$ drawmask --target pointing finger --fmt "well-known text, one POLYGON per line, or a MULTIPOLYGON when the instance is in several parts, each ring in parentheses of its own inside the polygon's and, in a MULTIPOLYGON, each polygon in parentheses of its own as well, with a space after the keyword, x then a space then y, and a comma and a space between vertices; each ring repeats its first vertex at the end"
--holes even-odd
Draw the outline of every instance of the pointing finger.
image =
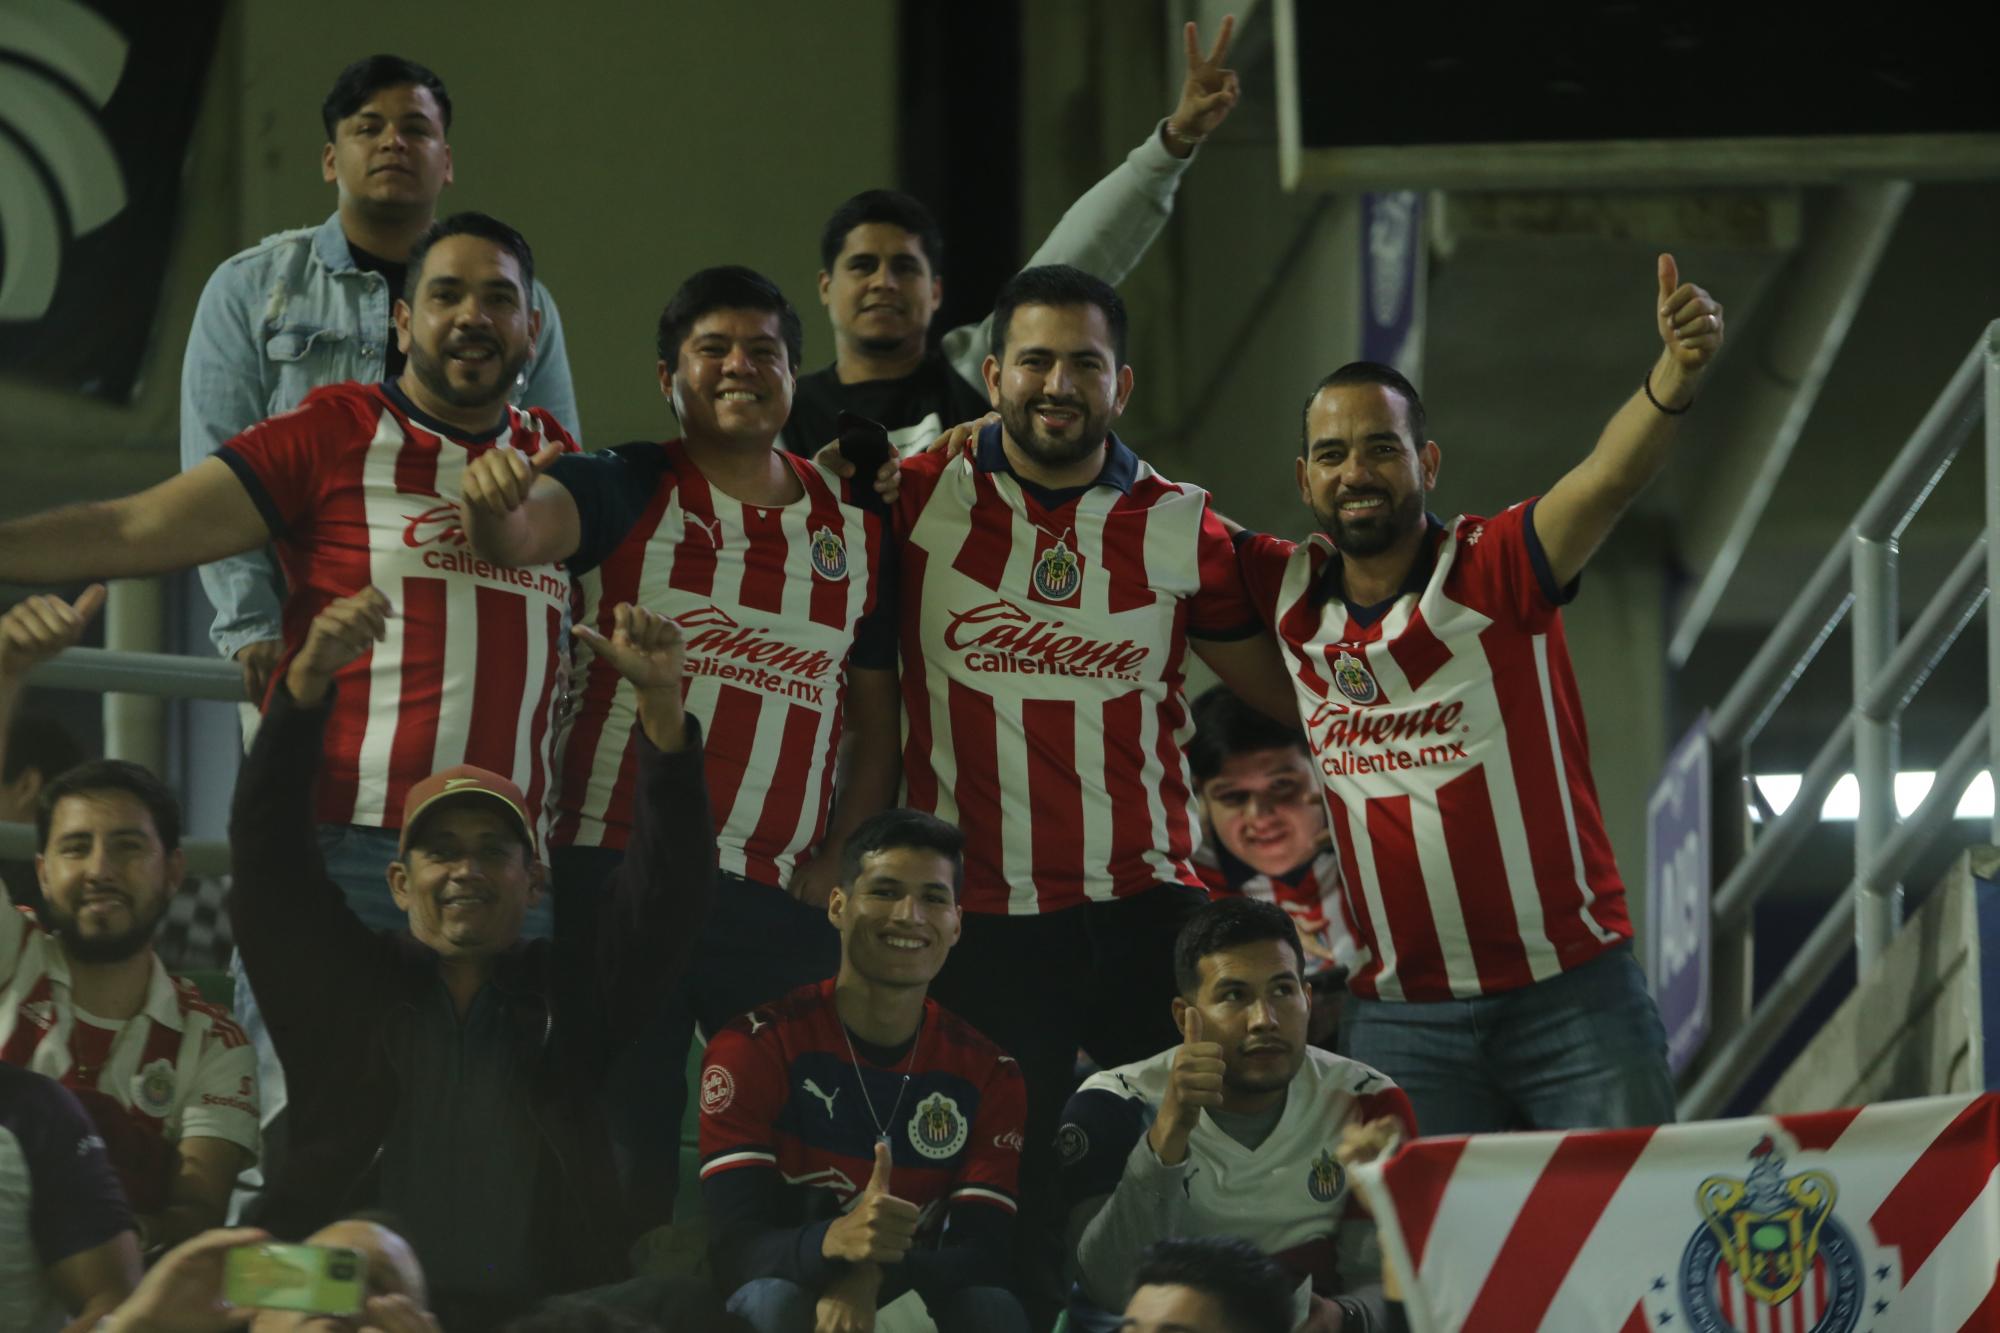
POLYGON ((1184 24, 1183 32, 1186 61, 1191 71, 1199 67, 1202 58, 1198 42, 1197 24, 1191 21, 1184 24))
POLYGON ((1231 14, 1225 16, 1221 24, 1214 49, 1209 56, 1207 62, 1211 66, 1219 66, 1225 57, 1232 39, 1235 16, 1231 14))

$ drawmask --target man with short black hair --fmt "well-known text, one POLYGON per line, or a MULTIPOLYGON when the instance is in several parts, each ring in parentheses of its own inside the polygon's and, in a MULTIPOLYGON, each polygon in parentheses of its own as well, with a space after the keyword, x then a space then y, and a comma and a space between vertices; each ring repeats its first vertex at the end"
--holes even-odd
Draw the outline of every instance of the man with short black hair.
POLYGON ((1163 1238, 1146 1249, 1132 1279, 1135 1290, 1118 1328, 1128 1333, 1293 1333, 1292 1305, 1285 1271, 1255 1246, 1234 1236, 1163 1238))
POLYGON ((1296 705, 1316 758, 1349 890, 1359 954, 1342 1015, 1341 1048, 1384 1069, 1407 1089, 1429 1134, 1656 1125, 1674 1119, 1675 1093, 1660 1015, 1631 949, 1632 925, 1591 773, 1588 740, 1561 619, 1583 570, 1633 500, 1667 462, 1677 430, 1723 340, 1723 308, 1663 254, 1656 259, 1655 327, 1661 347, 1637 389, 1608 420, 1592 450, 1541 495, 1494 514, 1443 521, 1425 511, 1443 461, 1415 387, 1393 367, 1356 361, 1325 375, 1304 404, 1293 479, 1318 528, 1304 543, 1245 534, 1240 548, 1246 582, 1291 665, 1296 705))
POLYGON ((1390 1119, 1406 1137, 1416 1132, 1407 1097, 1374 1069, 1308 1045, 1304 955, 1289 916, 1274 904, 1234 897, 1210 904, 1188 922, 1173 946, 1178 995, 1171 1006, 1183 1042, 1147 1060, 1094 1074, 1070 1100, 1057 1138, 1076 1286, 1069 1313, 1084 1330, 1108 1328, 1130 1295, 1135 1264, 1147 1244, 1175 1235, 1242 1235, 1279 1260, 1288 1271, 1294 1321, 1317 1333, 1380 1331, 1386 1318, 1375 1227, 1353 1196, 1337 1151, 1347 1127, 1390 1119))
MULTIPOLYGON (((146 769, 120 760, 95 760, 67 770, 42 787, 36 805, 37 871, 43 902, 36 916, 0 899, 0 1062, 28 1067, 63 1082, 97 1120, 147 1248, 171 1244, 220 1222, 239 1171, 255 1162, 260 1143, 255 1058, 242 1032, 223 1010, 205 1003, 193 983, 167 973, 151 945, 184 874, 180 806, 170 791, 146 769)), ((9 706, 32 668, 75 644, 106 597, 103 585, 92 585, 72 604, 51 596, 29 597, 0 616, 0 702, 9 706)))
MULTIPOLYGON (((696 1022, 711 1035, 737 1014, 826 975, 838 965, 838 941, 823 911, 849 831, 893 800, 899 778, 895 596, 883 517, 861 505, 859 488, 775 446, 790 406, 802 335, 799 316, 773 282, 744 267, 702 269, 677 289, 659 317, 658 380, 682 427, 681 437, 573 457, 497 451, 473 464, 465 485, 465 527, 478 553, 503 565, 560 561, 580 579, 583 623, 597 623, 617 601, 633 600, 677 621, 687 635, 689 707, 714 720, 705 742, 709 779, 717 798, 723 886, 683 994, 622 1072, 615 1123, 638 1203, 666 1223, 676 1190, 687 1055, 696 1022)), ((578 654, 585 678, 564 755, 554 837, 563 911, 578 911, 619 862, 629 832, 631 695, 585 647, 578 654)))
POLYGON ((450 1328, 488 1325, 544 1296, 623 1280, 633 1228, 620 1201, 600 1098, 613 1057, 677 980, 712 892, 715 850, 700 762, 700 726, 681 707, 682 637, 671 621, 625 604, 615 609, 609 633, 576 629, 634 690, 637 727, 631 848, 588 939, 570 939, 561 955, 544 939, 523 939, 522 921, 546 883, 534 803, 504 774, 469 764, 440 769, 412 786, 388 885, 409 926, 396 933, 368 929, 328 876, 309 822, 325 739, 352 661, 381 652, 393 625, 391 600, 372 587, 323 607, 278 683, 237 785, 229 832, 235 869, 230 905, 237 941, 292 1087, 292 1150, 271 1181, 257 1220, 283 1233, 310 1229, 359 1206, 388 1208, 426 1261, 436 1311, 450 1328))
MULTIPOLYGON (((0 679, 0 822, 33 824, 40 791, 53 778, 85 761, 87 754, 70 730, 52 715, 22 710, 18 703, 27 686, 24 680, 0 679)), ((38 911, 42 901, 33 859, 18 861, 0 858, 0 885, 16 905, 38 911)))
MULTIPOLYGON (((337 210, 320 226, 277 234, 224 262, 210 278, 197 307, 181 371, 181 450, 183 467, 191 470, 249 427, 298 407, 312 389, 345 381, 394 382, 406 363, 393 312, 404 293, 412 250, 433 226, 439 197, 454 175, 449 142, 454 106, 442 80, 421 63, 380 53, 356 61, 343 69, 322 103, 324 179, 337 188, 337 210)), ((241 664, 249 697, 260 701, 283 646, 285 584, 269 552, 260 548, 203 565, 202 583, 216 614, 210 634, 218 653, 241 664)), ((540 324, 535 346, 504 387, 514 402, 547 410, 573 438, 579 427, 560 320, 552 297, 531 276, 526 296, 540 324)))
POLYGON ((719 1278, 734 1311, 762 1333, 869 1332, 878 1306, 909 1289, 918 1292, 940 1333, 1026 1333, 1026 1315, 1007 1289, 1025 1106, 1019 1068, 1001 1049, 927 996, 929 986, 960 934, 961 835, 942 820, 913 811, 890 809, 864 822, 848 839, 826 914, 839 932, 841 959, 837 975, 750 1011, 718 1032, 707 1046, 701 1082, 702 1194, 719 1278))
POLYGON ((1123 301, 1107 283, 1071 267, 1024 269, 999 294, 984 375, 998 417, 964 453, 929 452, 903 461, 891 521, 899 541, 906 804, 960 825, 967 835, 964 938, 938 980, 938 997, 1020 1060, 1030 1096, 1024 1255, 1040 1300, 1060 1301, 1053 1254, 1034 1250, 1061 1229, 1055 1208, 1050 1148, 1080 1047, 1105 1066, 1140 1060, 1171 1039, 1171 941, 1205 897, 1190 860, 1198 822, 1183 747, 1189 732, 1183 681, 1190 649, 1241 693, 1289 708, 1285 671, 1244 592, 1229 532, 1204 490, 1161 477, 1111 431, 1133 389, 1123 301))
MULTIPOLYGON (((799 378, 797 398, 783 437, 787 448, 808 457, 836 438, 838 414, 850 412, 886 427, 893 445, 904 454, 926 445, 946 428, 983 416, 988 408, 980 367, 988 349, 992 319, 951 330, 932 348, 928 331, 944 294, 944 240, 933 215, 921 202, 899 191, 874 189, 844 200, 821 229, 819 295, 834 333, 835 363, 799 378)), ((1199 145, 1223 123, 1241 95, 1236 73, 1224 67, 1235 19, 1227 16, 1210 51, 1200 51, 1195 23, 1185 24, 1186 77, 1175 110, 1119 166, 1077 200, 1029 260, 1026 267, 1069 263, 1116 285, 1133 269, 1166 223, 1179 181, 1199 145)))

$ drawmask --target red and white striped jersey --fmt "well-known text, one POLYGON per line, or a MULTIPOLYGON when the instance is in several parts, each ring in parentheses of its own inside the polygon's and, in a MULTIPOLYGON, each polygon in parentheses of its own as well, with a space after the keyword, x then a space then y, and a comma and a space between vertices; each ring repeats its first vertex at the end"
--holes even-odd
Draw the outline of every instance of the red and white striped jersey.
POLYGON ((1575 589, 1556 589, 1531 524, 1532 500, 1492 518, 1460 517, 1448 526, 1433 522, 1408 583, 1378 615, 1357 615, 1342 596, 1338 555, 1322 533, 1299 545, 1258 535, 1240 543, 1246 581, 1286 652, 1314 760, 1321 771, 1361 955, 1348 987, 1363 996, 1411 1002, 1463 998, 1512 990, 1578 966, 1632 936, 1623 891, 1591 778, 1583 713, 1569 662, 1559 609, 1575 589))
POLYGON ((1330 962, 1308 952, 1305 975, 1314 976, 1337 969, 1352 970, 1357 958, 1351 910, 1345 905, 1338 854, 1330 850, 1320 852, 1309 861, 1282 874, 1261 873, 1231 854, 1207 827, 1193 863, 1212 901, 1240 895, 1276 905, 1285 911, 1303 935, 1332 956, 1330 962))
POLYGON ((1745 1333, 1987 1333, 2000 1323, 2000 1096, 1933 1096, 1846 1109, 1621 1130, 1496 1134, 1416 1140, 1385 1162, 1357 1166, 1353 1180, 1375 1217, 1385 1258, 1401 1272, 1412 1333, 1516 1333, 1734 1331, 1745 1333))
POLYGON ((1199 832, 1183 746, 1193 729, 1183 690, 1188 636, 1230 640, 1260 632, 1226 533, 1201 489, 1165 480, 1113 438, 1105 468, 1093 485, 1053 496, 1022 484, 1007 466, 997 425, 965 456, 922 455, 905 463, 895 514, 903 605, 901 653, 907 804, 960 825, 965 835, 964 911, 1031 915, 1131 895, 1163 882, 1202 884, 1189 862, 1199 832))
MULTIPOLYGON (((571 563, 582 591, 584 621, 609 634, 616 605, 629 601, 676 620, 686 637, 686 708, 703 720, 706 773, 723 871, 779 887, 822 839, 832 796, 848 666, 894 667, 893 609, 881 606, 885 521, 853 504, 847 484, 808 461, 781 453, 804 485, 804 498, 778 508, 747 505, 715 490, 676 442, 635 444, 559 462, 550 473, 576 500, 584 539, 571 563)), ((579 641, 576 650, 583 691, 566 744, 554 837, 557 844, 624 848, 629 834, 633 791, 635 699, 632 687, 579 641)))
POLYGON ((501 442, 533 454, 546 440, 577 448, 546 411, 509 408, 500 428, 472 439, 421 413, 395 385, 346 383, 316 389, 294 410, 256 425, 225 444, 217 455, 240 477, 270 526, 289 590, 284 611, 285 642, 293 650, 303 643, 313 618, 330 602, 372 585, 387 595, 393 609, 384 641, 338 672, 318 792, 318 820, 397 829, 409 786, 442 768, 472 763, 511 778, 538 812, 549 797, 556 736, 555 713, 564 696, 572 584, 561 564, 508 569, 475 557, 461 529, 456 504, 467 463, 501 442))
POLYGON ((193 983, 171 976, 154 956, 141 1012, 119 1023, 95 1018, 78 1010, 72 999, 70 969, 63 951, 28 909, 16 907, 0 892, 0 1061, 34 1070, 70 1087, 98 1122, 134 1209, 147 1213, 166 1206, 175 1172, 171 1147, 184 1138, 218 1138, 238 1145, 255 1157, 261 1147, 256 1057, 242 1030, 221 1009, 203 1002, 193 983))

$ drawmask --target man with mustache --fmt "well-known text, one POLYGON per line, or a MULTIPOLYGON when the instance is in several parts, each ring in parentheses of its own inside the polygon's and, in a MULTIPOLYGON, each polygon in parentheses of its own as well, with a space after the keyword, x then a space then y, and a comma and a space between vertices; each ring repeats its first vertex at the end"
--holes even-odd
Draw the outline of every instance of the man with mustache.
MULTIPOLYGON (((42 901, 38 920, 0 897, 0 1061, 41 1072, 68 1087, 95 1119, 137 1218, 143 1248, 171 1244, 221 1222, 238 1173, 255 1161, 259 1145, 256 1058, 242 1031, 223 1010, 203 1002, 193 984, 166 973, 151 944, 184 872, 178 803, 154 775, 131 763, 99 759, 58 774, 41 791, 36 816, 42 901)), ((0 722, 10 715, 30 669, 76 643, 105 598, 102 585, 92 585, 72 605, 57 597, 31 597, 0 616, 0 722)))
POLYGON ((1094 1074, 1069 1101, 1058 1136, 1073 1269, 1079 1283, 1070 1308, 1072 1323, 1084 1330, 1109 1330, 1132 1294, 1133 1276, 1145 1247, 1170 1236, 1241 1236, 1281 1262, 1295 1286, 1293 1321, 1316 1333, 1381 1329, 1387 1317, 1374 1224, 1352 1197, 1336 1154, 1347 1126, 1390 1120, 1406 1137, 1416 1132, 1410 1104, 1400 1089, 1364 1064, 1308 1046, 1304 955, 1288 914, 1271 903, 1236 897, 1213 903, 1187 924, 1173 947, 1179 994, 1171 1003, 1183 1043, 1147 1060, 1094 1074))
MULTIPOLYGON (((394 382, 405 369, 394 316, 415 247, 435 223, 439 196, 453 182, 452 99, 440 77, 420 63, 379 53, 353 62, 339 74, 320 107, 326 138, 321 157, 323 179, 337 189, 337 210, 318 226, 275 234, 219 265, 202 292, 182 363, 181 466, 192 470, 255 423, 295 409, 314 388, 346 381, 394 382)), ((218 653, 240 663, 249 697, 260 701, 283 649, 282 606, 287 586, 268 550, 259 549, 205 564, 199 574, 216 613, 210 635, 218 653)), ((536 281, 527 297, 541 324, 534 351, 507 387, 515 402, 546 409, 574 438, 578 420, 558 311, 547 290, 536 281)))
POLYGON ((1171 941, 1205 897, 1190 858, 1199 825, 1183 746, 1191 730, 1182 681, 1190 649, 1236 689, 1276 710, 1290 706, 1283 669, 1242 588, 1229 533, 1203 490, 1162 478, 1110 431, 1132 392, 1124 302, 1107 283, 1071 267, 1024 269, 999 294, 984 371, 990 401, 1001 415, 966 451, 934 451, 903 462, 891 520, 900 542, 905 803, 959 824, 966 830, 965 935, 936 983, 940 999, 1020 1060, 1029 1095, 1023 1236, 1054 1236, 1052 1162, 1048 1150, 1081 1046, 1105 1066, 1141 1059, 1170 1038, 1171 941))
POLYGON ((1590 452, 1546 493, 1492 517, 1462 516, 1447 524, 1424 512, 1442 460, 1415 387, 1392 368, 1362 361, 1328 374, 1305 404, 1296 481, 1321 530, 1302 544, 1252 536, 1240 548, 1247 580, 1292 665, 1298 707, 1325 787, 1360 950, 1342 1020, 1340 1048, 1397 1078, 1429 1134, 1648 1125, 1671 1121, 1676 1106, 1659 1014, 1631 952, 1631 923, 1592 781, 1582 708, 1567 655, 1560 608, 1576 594, 1579 575, 1629 504, 1666 463, 1677 428, 1723 338, 1722 307, 1659 255, 1655 321, 1663 349, 1590 452))

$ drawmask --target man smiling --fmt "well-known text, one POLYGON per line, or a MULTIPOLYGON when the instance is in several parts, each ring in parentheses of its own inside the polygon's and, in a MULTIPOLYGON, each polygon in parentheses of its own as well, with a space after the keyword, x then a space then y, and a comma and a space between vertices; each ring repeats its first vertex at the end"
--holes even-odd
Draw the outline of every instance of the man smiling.
POLYGON ((729 1306, 762 1333, 868 1333, 878 1305, 914 1288, 942 1333, 1026 1333, 1026 1315, 1006 1289, 1024 1114, 1021 1074, 1010 1057, 928 997, 928 987, 959 937, 960 834, 942 821, 913 811, 891 809, 865 822, 849 839, 826 914, 839 931, 842 954, 838 975, 753 1010, 718 1033, 707 1049, 701 1083, 702 1193, 723 1288, 734 1292, 729 1306))
POLYGON ((371 587, 323 608, 279 682, 237 784, 230 834, 235 872, 229 909, 245 965, 292 1083, 295 1150, 275 1175, 257 1221, 285 1235, 310 1230, 358 1207, 390 1210, 427 1263, 438 1313, 448 1327, 481 1327, 544 1296, 620 1280, 633 1230, 621 1205, 599 1096, 612 1058, 678 977, 712 893, 715 851, 699 757, 700 729, 681 707, 682 637, 670 621, 627 605, 616 608, 608 634, 577 629, 634 690, 637 718, 632 842, 597 929, 559 956, 548 940, 523 940, 523 920, 546 880, 532 806, 517 784, 493 770, 457 764, 414 783, 388 886, 409 920, 407 932, 372 931, 344 904, 309 833, 308 814, 323 744, 349 664, 386 643, 394 619, 389 599, 371 587))

